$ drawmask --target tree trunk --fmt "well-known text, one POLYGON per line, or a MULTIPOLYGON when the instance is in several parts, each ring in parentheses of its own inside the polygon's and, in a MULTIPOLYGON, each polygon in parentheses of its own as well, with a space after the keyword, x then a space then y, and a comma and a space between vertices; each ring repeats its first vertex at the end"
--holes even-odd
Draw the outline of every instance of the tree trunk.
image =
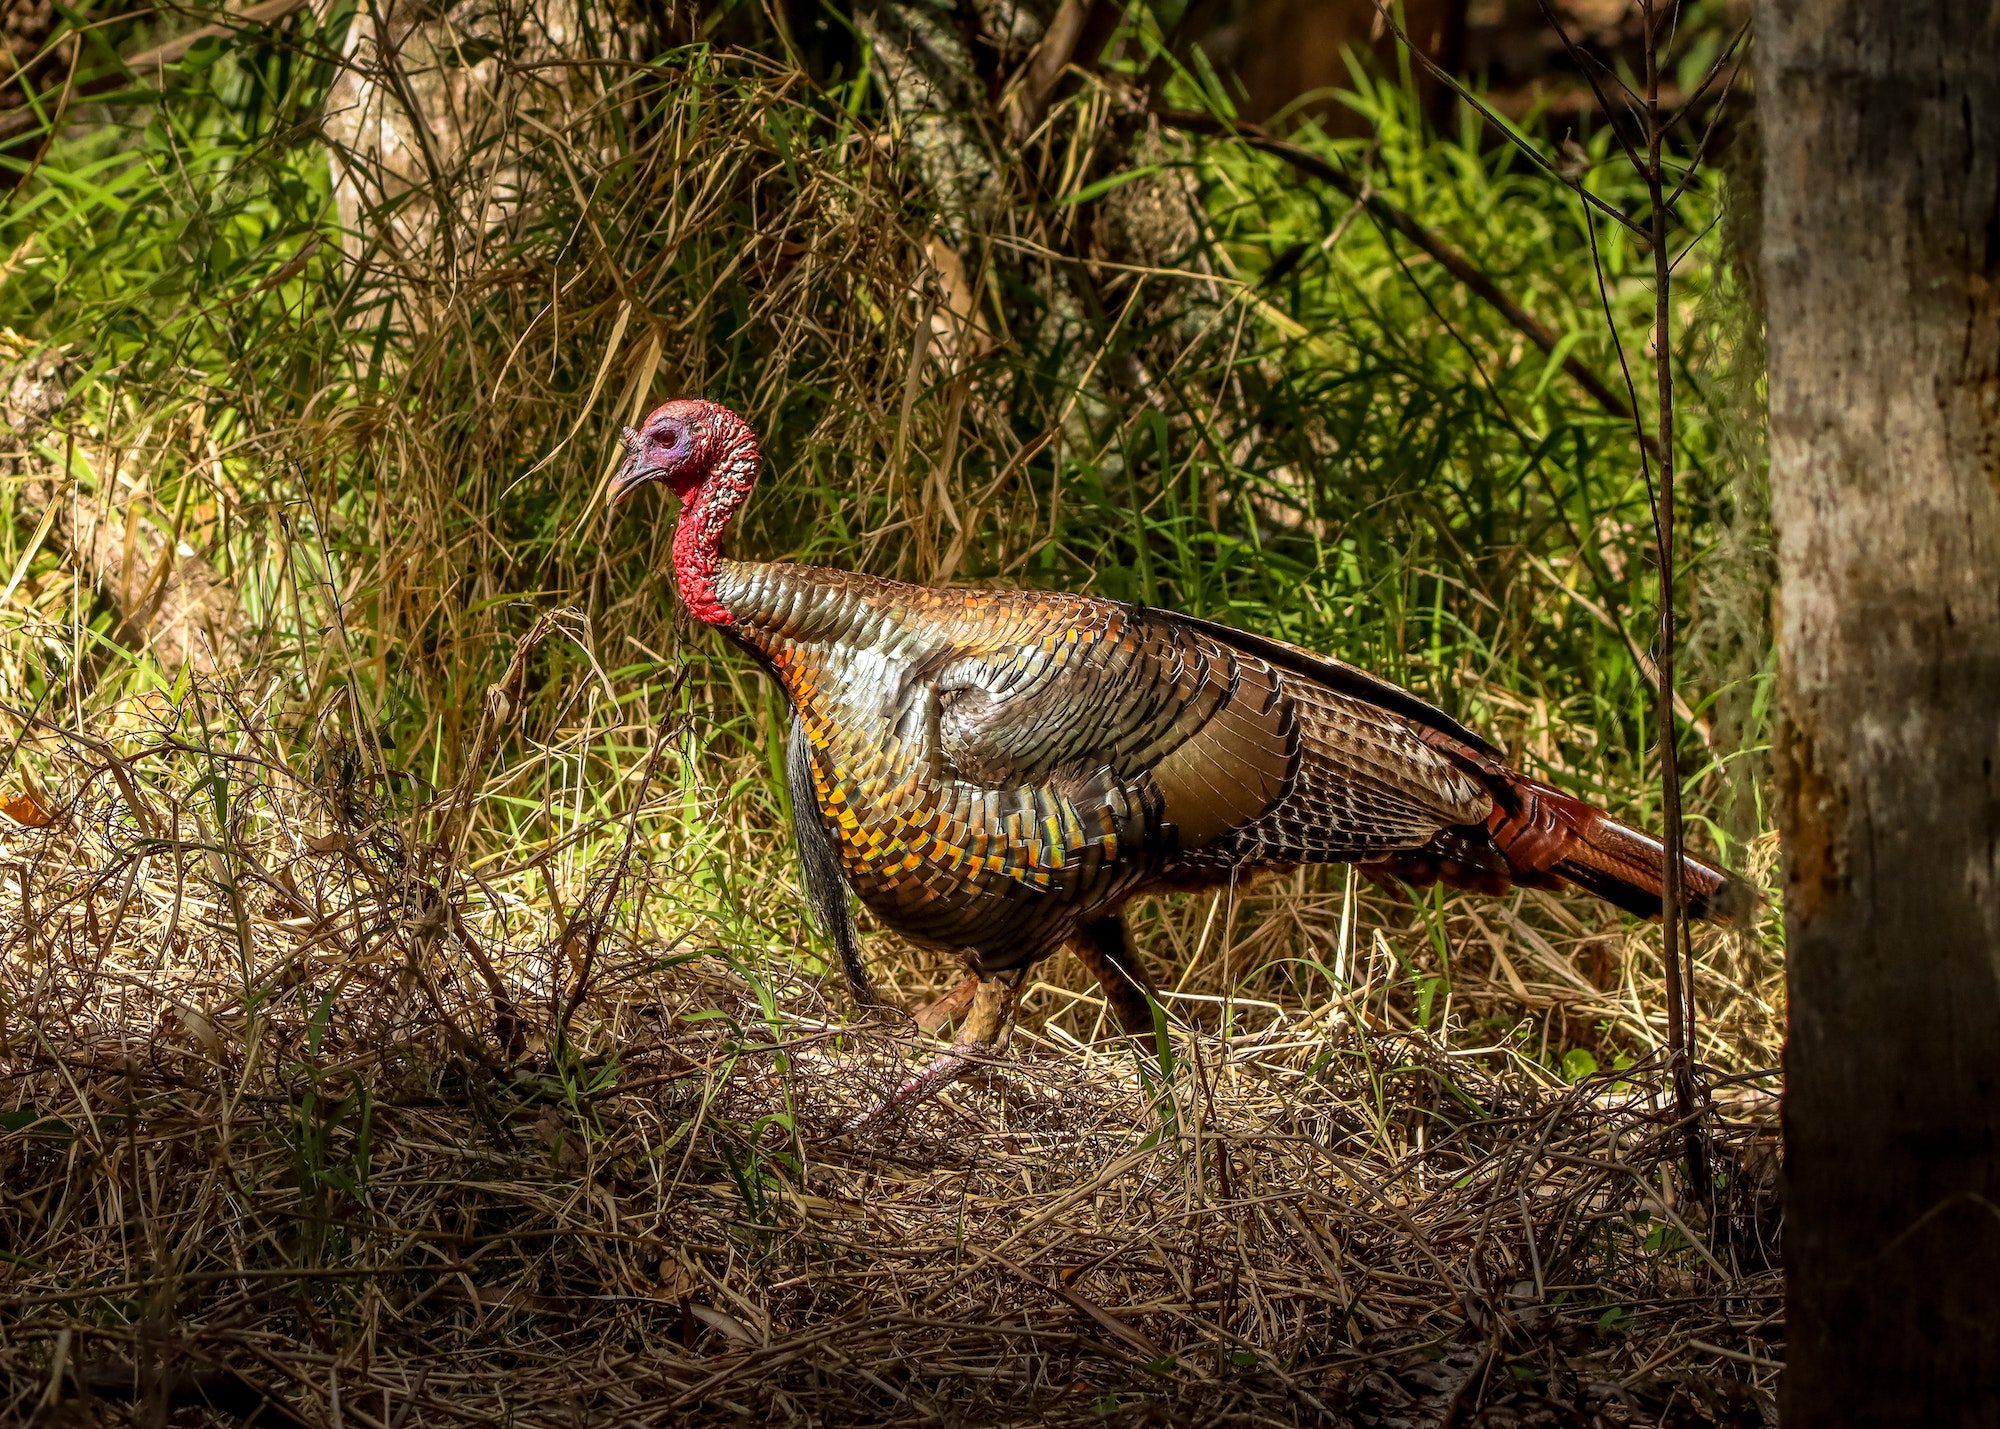
POLYGON ((1772 493, 1780 581, 1781 819, 1786 846, 1791 1015, 1787 1099, 1788 1425, 2000 1425, 2000 7, 1939 0, 1764 0, 1759 13, 1759 101, 1765 150, 1763 268, 1768 303, 1772 493))

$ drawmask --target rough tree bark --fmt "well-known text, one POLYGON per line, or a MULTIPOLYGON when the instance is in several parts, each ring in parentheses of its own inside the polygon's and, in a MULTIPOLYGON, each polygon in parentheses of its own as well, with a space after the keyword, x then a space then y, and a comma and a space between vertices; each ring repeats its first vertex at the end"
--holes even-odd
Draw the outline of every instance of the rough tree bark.
POLYGON ((1791 1014, 1787 1099, 1788 1425, 2000 1425, 2000 643, 2000 7, 1940 0, 1764 0, 1758 20, 1773 506, 1780 578, 1781 820, 1786 842, 1791 1014))

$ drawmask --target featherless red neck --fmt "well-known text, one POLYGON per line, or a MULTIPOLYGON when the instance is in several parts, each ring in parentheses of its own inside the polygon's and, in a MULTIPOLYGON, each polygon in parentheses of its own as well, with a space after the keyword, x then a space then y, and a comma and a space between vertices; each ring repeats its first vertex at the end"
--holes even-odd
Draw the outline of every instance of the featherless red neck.
POLYGON ((676 581, 683 601, 697 618, 715 625, 728 625, 733 617, 717 597, 716 580, 723 531, 753 489, 759 472, 760 456, 756 438, 748 426, 725 406, 704 400, 682 399, 665 403, 650 414, 638 430, 627 429, 624 435, 628 456, 610 486, 614 506, 646 482, 660 481, 681 496, 683 507, 672 545, 676 581))

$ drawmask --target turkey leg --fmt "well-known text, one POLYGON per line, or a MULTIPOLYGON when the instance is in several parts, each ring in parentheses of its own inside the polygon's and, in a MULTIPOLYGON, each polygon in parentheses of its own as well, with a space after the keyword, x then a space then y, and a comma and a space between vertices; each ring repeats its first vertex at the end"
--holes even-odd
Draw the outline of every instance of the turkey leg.
POLYGON ((1154 1033, 1155 989, 1132 948, 1128 928, 1122 913, 1102 917, 1082 926, 1071 945, 1081 962, 1097 977, 1111 1011, 1125 1033, 1150 1040, 1154 1033))
MULTIPOLYGON (((972 975, 974 984, 967 1013, 951 1046, 899 1085, 879 1104, 849 1121, 843 1129, 857 1132, 871 1128, 900 1107, 923 1101, 977 1063, 991 1059, 1006 1043, 1024 969, 1012 969, 984 976, 972 975)), ((947 998, 957 996, 964 984, 947 998)))

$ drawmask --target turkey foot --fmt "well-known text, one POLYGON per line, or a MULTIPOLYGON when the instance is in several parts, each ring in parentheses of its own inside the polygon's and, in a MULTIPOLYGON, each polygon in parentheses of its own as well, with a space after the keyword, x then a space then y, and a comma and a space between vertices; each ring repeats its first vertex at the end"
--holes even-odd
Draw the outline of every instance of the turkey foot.
POLYGON ((1004 1046, 1019 992, 1022 969, 1013 969, 983 977, 973 974, 939 1002, 957 999, 970 983, 969 1008, 952 1046, 904 1081, 875 1107, 849 1120, 842 1129, 847 1132, 862 1132, 875 1126, 899 1108, 920 1103, 978 1063, 990 1059, 1004 1046))

